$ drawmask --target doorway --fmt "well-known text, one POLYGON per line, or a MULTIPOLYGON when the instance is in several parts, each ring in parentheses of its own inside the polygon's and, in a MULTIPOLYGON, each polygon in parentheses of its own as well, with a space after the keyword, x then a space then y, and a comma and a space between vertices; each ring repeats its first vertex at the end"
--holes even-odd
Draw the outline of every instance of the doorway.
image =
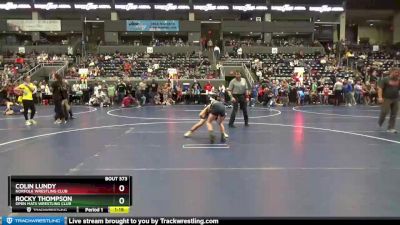
POLYGON ((210 40, 213 42, 213 46, 217 45, 221 47, 222 46, 221 35, 221 22, 219 21, 202 21, 201 24, 201 36, 202 40, 206 38, 207 42, 210 40))
POLYGON ((92 52, 97 51, 99 46, 100 45, 104 43, 104 21, 96 20, 85 20, 84 23, 84 38, 86 45, 86 47, 87 51, 92 52))

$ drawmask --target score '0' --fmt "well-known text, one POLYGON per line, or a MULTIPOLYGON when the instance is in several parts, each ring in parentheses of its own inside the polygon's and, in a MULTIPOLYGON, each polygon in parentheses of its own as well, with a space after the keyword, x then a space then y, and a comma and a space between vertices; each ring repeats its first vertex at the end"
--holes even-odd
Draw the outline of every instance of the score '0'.
POLYGON ((124 185, 120 185, 119 187, 119 191, 122 192, 124 192, 125 188, 124 185))

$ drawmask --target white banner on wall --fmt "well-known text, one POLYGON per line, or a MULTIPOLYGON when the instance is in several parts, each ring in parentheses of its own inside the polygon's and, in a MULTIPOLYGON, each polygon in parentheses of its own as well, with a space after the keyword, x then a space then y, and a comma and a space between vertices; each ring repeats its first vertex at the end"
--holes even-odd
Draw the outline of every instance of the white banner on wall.
POLYGON ((19 47, 18 50, 19 53, 24 54, 25 54, 25 47, 19 47))
POLYGON ((67 50, 68 51, 68 55, 73 55, 73 51, 74 53, 73 48, 74 47, 69 46, 67 50))
POLYGON ((8 31, 61 31, 61 21, 59 20, 7 20, 7 25, 8 31))
POLYGON ((153 47, 147 47, 147 52, 148 54, 152 54, 153 52, 153 47))
POLYGON ((273 49, 272 47, 272 54, 278 54, 278 48, 274 47, 273 49))
POLYGON ((373 45, 373 51, 375 52, 379 51, 379 45, 373 45))

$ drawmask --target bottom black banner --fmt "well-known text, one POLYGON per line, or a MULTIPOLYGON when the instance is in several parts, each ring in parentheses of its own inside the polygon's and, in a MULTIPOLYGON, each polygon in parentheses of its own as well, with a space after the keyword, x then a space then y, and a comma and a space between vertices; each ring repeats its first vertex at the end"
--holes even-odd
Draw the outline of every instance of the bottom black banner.
POLYGON ((197 224, 201 225, 226 224, 233 224, 237 223, 242 224, 260 224, 265 225, 266 223, 273 224, 287 224, 288 222, 295 221, 303 222, 307 224, 321 224, 321 222, 337 222, 341 224, 374 224, 378 223, 381 224, 385 222, 399 222, 400 218, 390 218, 386 219, 382 218, 356 218, 352 219, 346 218, 275 218, 185 218, 157 217, 145 218, 123 217, 68 217, 66 223, 68 225, 139 225, 154 225, 177 224, 197 224))

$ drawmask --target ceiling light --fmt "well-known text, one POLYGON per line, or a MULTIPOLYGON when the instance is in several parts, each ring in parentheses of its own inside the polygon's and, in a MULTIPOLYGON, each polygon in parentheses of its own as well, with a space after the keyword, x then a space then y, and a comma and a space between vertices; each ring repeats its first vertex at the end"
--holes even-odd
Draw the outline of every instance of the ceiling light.
POLYGON ((306 10, 306 7, 302 6, 292 6, 288 4, 284 4, 286 5, 278 6, 271 6, 271 9, 275 11, 279 11, 283 12, 290 11, 302 11, 306 10))
POLYGON ((221 10, 229 10, 229 6, 223 5, 219 5, 207 4, 205 5, 194 5, 194 10, 208 11, 221 10))
POLYGON ((327 5, 323 5, 319 7, 309 7, 309 11, 313 11, 322 13, 325 12, 332 12, 332 11, 336 12, 340 12, 344 11, 344 8, 342 7, 331 7, 327 5))
POLYGON ((332 7, 332 11, 339 12, 343 12, 344 10, 344 8, 342 7, 332 7))
POLYGON ((261 10, 259 11, 264 10, 268 10, 268 7, 266 6, 256 6, 256 10, 261 10))
POLYGON ((294 9, 296 11, 305 11, 306 9, 306 7, 304 6, 295 6, 294 9))
POLYGON ((138 5, 131 3, 129 3, 124 5, 120 4, 116 4, 115 7, 115 9, 120 10, 124 10, 128 11, 133 10, 138 10, 138 9, 142 10, 146 10, 151 9, 151 6, 149 5, 138 5))
POLYGON ((172 10, 189 10, 190 8, 190 6, 188 5, 177 5, 170 3, 169 3, 165 5, 154 5, 154 9, 161 10, 169 11, 172 10))
POLYGON ((92 3, 89 3, 85 4, 76 4, 73 6, 77 9, 88 10, 107 9, 111 9, 111 6, 109 5, 103 4, 99 5, 92 3))
POLYGON ((233 5, 233 10, 246 11, 251 11, 255 10, 256 7, 255 6, 250 4, 245 4, 247 5, 233 5))
POLYGON ((6 2, 8 3, 0 4, 0 9, 6 10, 21 9, 29 9, 32 7, 28 4, 15 4, 12 2, 6 2))
POLYGON ((71 5, 67 4, 55 4, 51 2, 46 3, 48 4, 34 4, 34 8, 39 9, 51 10, 58 9, 71 9, 71 5))

